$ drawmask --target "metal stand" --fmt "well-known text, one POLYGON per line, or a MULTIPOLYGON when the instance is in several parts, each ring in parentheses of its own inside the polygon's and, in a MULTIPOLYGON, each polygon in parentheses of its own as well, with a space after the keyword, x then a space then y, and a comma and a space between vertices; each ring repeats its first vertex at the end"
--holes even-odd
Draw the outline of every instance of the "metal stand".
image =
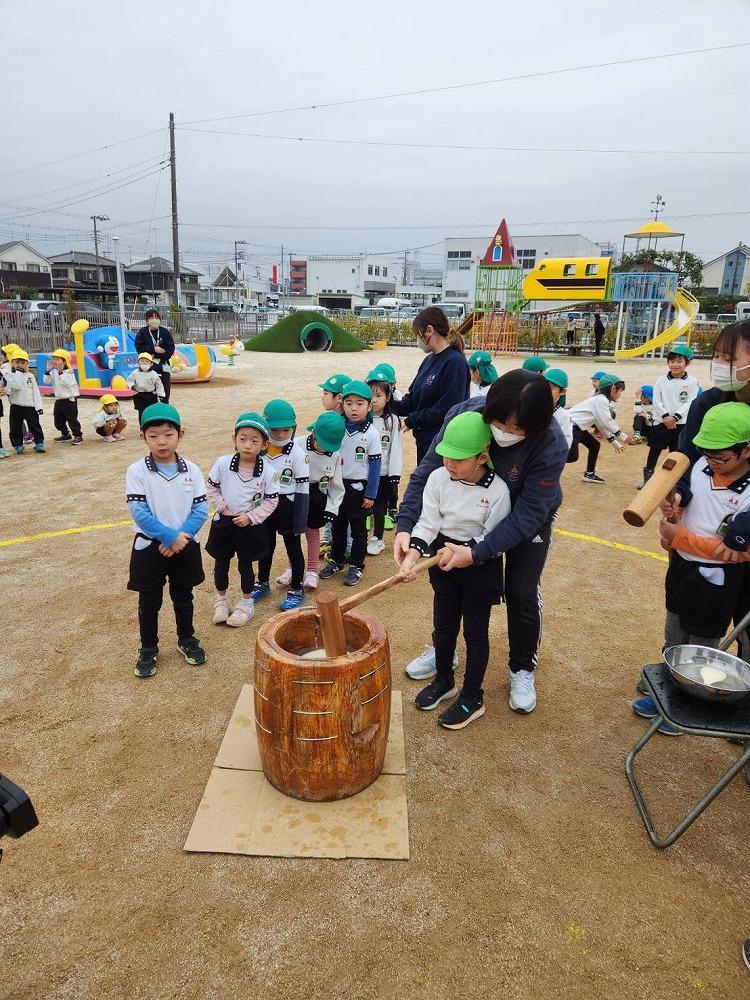
MULTIPOLYGON (((690 719, 679 710, 685 699, 667 676, 667 668, 662 665, 653 665, 643 668, 642 679, 659 712, 644 735, 640 737, 626 756, 625 773, 648 835, 655 847, 664 849, 672 845, 682 835, 733 779, 742 769, 750 785, 750 727, 727 720, 726 724, 717 717, 712 729, 703 724, 696 726, 690 724, 690 719), (684 734, 724 739, 729 738, 743 741, 743 748, 738 758, 732 763, 667 836, 661 837, 657 832, 634 774, 633 765, 635 758, 658 731, 659 726, 666 721, 684 734)), ((696 702, 689 706, 694 714, 696 702)))

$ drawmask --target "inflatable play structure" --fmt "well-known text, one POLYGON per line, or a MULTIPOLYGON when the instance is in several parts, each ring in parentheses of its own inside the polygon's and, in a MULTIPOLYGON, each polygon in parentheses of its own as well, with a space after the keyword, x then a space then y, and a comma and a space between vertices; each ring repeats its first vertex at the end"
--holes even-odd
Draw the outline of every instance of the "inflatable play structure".
MULTIPOLYGON (((123 332, 120 326, 90 329, 87 320, 78 320, 70 326, 74 341, 66 346, 72 353, 71 362, 79 383, 82 396, 97 397, 109 392, 119 398, 129 398, 131 393, 126 384, 127 377, 137 368, 137 355, 134 344, 134 334, 129 331, 123 332)), ((213 348, 203 345, 188 345, 178 344, 171 360, 171 383, 208 381, 214 376, 216 357, 213 348)), ((49 396, 52 387, 44 385, 43 379, 50 353, 38 353, 36 357, 36 374, 41 393, 49 396)))
MULTIPOLYGON (((515 353, 517 349, 520 310, 530 308, 540 321, 544 312, 559 311, 559 307, 537 309, 535 303, 574 303, 578 305, 603 301, 619 303, 615 351, 615 360, 646 355, 683 338, 690 339, 692 323, 699 311, 699 302, 689 291, 678 284, 679 276, 675 271, 657 270, 613 273, 611 257, 543 258, 525 276, 516 260, 506 221, 502 221, 477 269, 473 313, 457 328, 465 336, 470 333, 472 347, 494 353, 515 353), (636 344, 627 347, 630 340, 638 340, 636 344)), ((684 233, 674 231, 662 221, 654 218, 623 238, 623 254, 629 240, 635 241, 635 249, 657 250, 659 240, 681 238, 681 252, 684 244, 684 233)))
POLYGON ((306 310, 300 310, 285 317, 257 336, 247 341, 246 349, 252 351, 279 353, 322 352, 346 352, 368 350, 368 345, 359 340, 328 317, 323 318, 319 313, 306 310))

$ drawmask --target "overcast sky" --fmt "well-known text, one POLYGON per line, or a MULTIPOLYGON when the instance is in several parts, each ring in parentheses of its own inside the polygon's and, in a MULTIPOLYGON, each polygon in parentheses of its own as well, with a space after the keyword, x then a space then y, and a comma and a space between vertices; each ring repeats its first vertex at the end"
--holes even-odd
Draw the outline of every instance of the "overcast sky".
POLYGON ((646 218, 657 191, 666 199, 665 219, 687 233, 686 246, 707 259, 750 237, 749 155, 704 155, 706 150, 749 150, 750 47, 337 107, 250 116, 257 113, 750 41, 750 4, 745 0, 633 0, 627 5, 486 0, 421 3, 287 0, 286 4, 133 0, 123 6, 80 0, 74 5, 38 0, 32 9, 8 3, 3 12, 5 98, 0 176, 0 240, 22 236, 44 253, 93 248, 88 215, 108 215, 103 232, 120 235, 124 259, 171 253, 168 171, 154 172, 165 155, 169 111, 177 120, 178 184, 183 261, 206 271, 233 257, 233 240, 247 239, 249 260, 266 275, 282 244, 296 254, 402 250, 421 246, 424 262, 438 262, 444 236, 491 232, 502 215, 515 235, 578 231, 593 239, 616 241, 646 218), (296 137, 421 144, 658 150, 647 154, 445 150, 298 141, 296 137), (50 161, 152 131, 142 138, 51 165, 50 161), (294 137, 294 141, 192 131, 187 128, 294 137))

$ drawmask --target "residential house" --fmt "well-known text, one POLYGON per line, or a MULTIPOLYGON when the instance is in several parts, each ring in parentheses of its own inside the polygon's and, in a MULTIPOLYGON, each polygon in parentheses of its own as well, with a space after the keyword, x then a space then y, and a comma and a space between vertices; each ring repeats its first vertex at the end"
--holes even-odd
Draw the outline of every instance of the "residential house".
POLYGON ((243 302, 247 297, 245 285, 228 265, 223 268, 214 280, 201 286, 201 303, 224 303, 243 302))
POLYGON ((52 265, 50 259, 42 255, 24 241, 12 241, 0 244, 0 298, 11 298, 16 294, 18 289, 27 288, 39 289, 41 298, 50 293, 52 286, 52 265))
MULTIPOLYGON (((91 297, 97 297, 98 288, 97 275, 97 259, 94 253, 76 251, 68 252, 51 256, 53 282, 57 289, 70 289, 74 291, 77 299, 84 299, 88 297, 86 293, 91 293, 91 297)), ((101 286, 102 297, 112 297, 117 295, 116 272, 115 261, 99 254, 99 282, 101 286)))
MULTIPOLYGON (((175 303, 174 272, 172 263, 164 257, 156 256, 126 266, 124 269, 127 283, 138 288, 141 296, 146 298, 156 306, 168 306, 175 303)), ((183 266, 180 269, 182 305, 196 305, 200 291, 198 277, 202 272, 183 266)))
POLYGON ((746 297, 750 295, 750 266, 748 262, 750 255, 750 246, 740 242, 735 248, 704 264, 702 282, 705 293, 715 295, 724 295, 732 297, 746 297))

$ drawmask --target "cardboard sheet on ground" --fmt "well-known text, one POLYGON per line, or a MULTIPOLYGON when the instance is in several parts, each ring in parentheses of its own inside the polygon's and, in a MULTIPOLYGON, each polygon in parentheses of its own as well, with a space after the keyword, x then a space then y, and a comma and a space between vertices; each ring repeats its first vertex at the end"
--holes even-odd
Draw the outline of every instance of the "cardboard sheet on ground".
POLYGON ((273 787, 263 775, 256 737, 252 684, 243 686, 184 847, 186 851, 293 857, 299 857, 408 859, 409 852, 402 700, 400 692, 392 692, 391 722, 383 773, 370 787, 353 797, 335 802, 307 803, 285 796, 273 787))

